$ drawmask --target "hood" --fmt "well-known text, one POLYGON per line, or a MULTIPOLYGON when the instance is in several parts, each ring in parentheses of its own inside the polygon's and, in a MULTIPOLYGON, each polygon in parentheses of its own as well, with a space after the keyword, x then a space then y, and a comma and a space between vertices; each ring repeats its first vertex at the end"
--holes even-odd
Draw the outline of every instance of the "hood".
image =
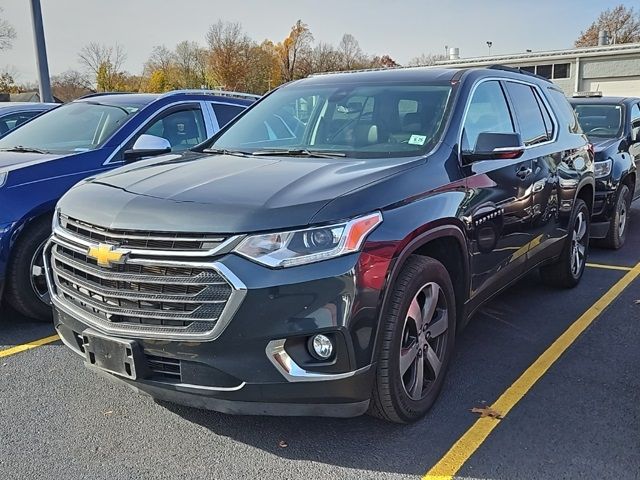
POLYGON ((622 140, 618 138, 612 138, 590 137, 589 140, 592 144, 594 148, 595 158, 597 160, 604 160, 609 154, 610 156, 612 149, 614 153, 618 151, 620 144, 622 140))
POLYGON ((0 151, 0 170, 13 170, 17 168, 60 158, 63 155, 57 154, 48 154, 30 153, 12 152, 0 151))
POLYGON ((307 225, 316 213, 329 202, 347 193, 401 172, 420 161, 414 157, 403 159, 329 159, 278 157, 242 157, 222 155, 188 154, 182 157, 158 159, 106 173, 73 188, 60 202, 61 210, 70 216, 106 227, 122 229, 233 233, 238 233, 294 227, 307 225))

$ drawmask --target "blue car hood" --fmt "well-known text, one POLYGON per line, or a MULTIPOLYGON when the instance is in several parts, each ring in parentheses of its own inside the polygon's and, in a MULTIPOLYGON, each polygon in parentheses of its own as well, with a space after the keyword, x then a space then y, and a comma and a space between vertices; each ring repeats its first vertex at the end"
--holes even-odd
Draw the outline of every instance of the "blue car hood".
POLYGON ((0 170, 4 171, 7 170, 13 170, 25 166, 44 162, 56 159, 65 156, 60 154, 48 154, 28 153, 14 152, 0 151, 0 170))

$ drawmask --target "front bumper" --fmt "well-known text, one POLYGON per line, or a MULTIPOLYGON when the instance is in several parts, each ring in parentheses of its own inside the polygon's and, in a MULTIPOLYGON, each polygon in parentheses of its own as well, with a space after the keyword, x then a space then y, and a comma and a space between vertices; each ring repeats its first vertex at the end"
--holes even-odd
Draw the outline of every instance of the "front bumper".
MULTIPOLYGON (((219 260, 247 286, 244 299, 222 333, 213 341, 188 341, 177 339, 149 339, 118 335, 137 343, 144 354, 144 360, 151 363, 159 361, 179 366, 179 375, 167 376, 155 371, 135 380, 105 374, 155 398, 186 405, 229 413, 275 415, 350 416, 363 414, 368 407, 375 369, 371 362, 376 330, 379 291, 358 291, 355 278, 360 255, 351 255, 310 265, 280 270, 268 269, 234 255, 227 255, 219 260), (334 338, 336 353, 332 361, 319 363, 305 349, 307 339, 317 333, 324 333, 334 338)), ((57 305, 53 310, 56 328, 66 345, 83 357, 82 333, 95 327, 57 305)))

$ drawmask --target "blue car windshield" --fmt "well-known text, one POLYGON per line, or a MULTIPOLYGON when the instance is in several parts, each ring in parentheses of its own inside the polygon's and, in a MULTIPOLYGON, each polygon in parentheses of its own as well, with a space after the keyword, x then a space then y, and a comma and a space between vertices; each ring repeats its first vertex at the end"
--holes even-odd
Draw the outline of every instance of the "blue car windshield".
POLYGON ((139 106, 119 106, 84 101, 70 103, 52 110, 40 116, 10 132, 0 140, 0 150, 9 150, 18 147, 54 153, 68 153, 92 150, 98 148, 135 113, 139 110, 139 106))
POLYGON ((206 146, 210 149, 245 152, 257 155, 268 153, 304 151, 329 155, 363 158, 372 158, 413 156, 422 154, 432 147, 440 136, 445 119, 451 91, 451 85, 438 85, 383 82, 379 83, 305 85, 285 87, 268 96, 248 111, 206 146))

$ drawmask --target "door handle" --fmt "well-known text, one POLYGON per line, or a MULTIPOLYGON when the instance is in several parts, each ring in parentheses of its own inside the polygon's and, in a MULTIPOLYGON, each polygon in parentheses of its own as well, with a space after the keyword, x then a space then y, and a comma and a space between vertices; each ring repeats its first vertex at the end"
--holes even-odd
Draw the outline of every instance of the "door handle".
POLYGON ((532 173, 532 168, 522 165, 516 172, 516 176, 521 179, 523 180, 527 177, 532 173))

